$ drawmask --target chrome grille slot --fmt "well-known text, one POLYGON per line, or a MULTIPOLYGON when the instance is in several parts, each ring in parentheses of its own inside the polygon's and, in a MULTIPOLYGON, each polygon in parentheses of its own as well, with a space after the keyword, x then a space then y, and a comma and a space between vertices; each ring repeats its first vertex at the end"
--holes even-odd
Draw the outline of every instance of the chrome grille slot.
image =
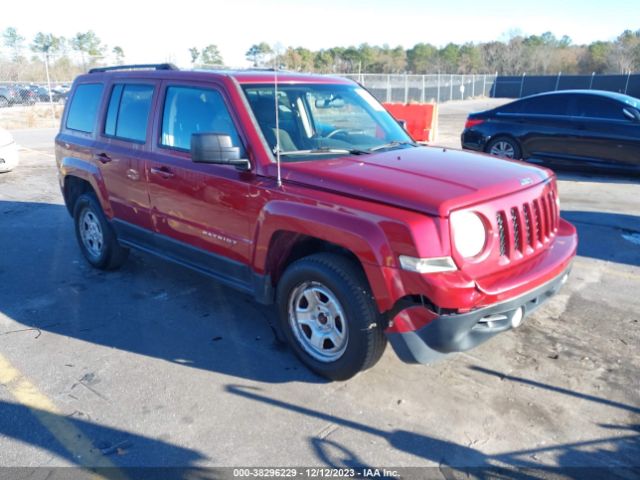
POLYGON ((541 217, 539 206, 537 201, 535 199, 533 203, 534 208, 535 226, 535 234, 537 241, 542 242, 543 238, 542 236, 541 217))
POLYGON ((530 213, 530 208, 528 204, 523 205, 523 212, 525 224, 526 239, 526 243, 531 246, 533 245, 532 241, 530 213))
POLYGON ((520 229, 519 225, 518 212, 514 206, 511 210, 511 215, 513 228, 514 244, 514 250, 517 250, 521 251, 520 236, 520 229))
POLYGON ((504 213, 499 211, 496 216, 499 238, 499 247, 501 256, 506 256, 507 252, 507 242, 506 237, 504 213))

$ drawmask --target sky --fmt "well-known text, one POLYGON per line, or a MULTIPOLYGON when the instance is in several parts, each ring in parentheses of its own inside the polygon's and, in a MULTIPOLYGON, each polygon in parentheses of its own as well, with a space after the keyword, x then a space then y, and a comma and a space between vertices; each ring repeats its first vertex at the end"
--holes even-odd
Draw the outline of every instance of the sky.
POLYGON ((250 45, 264 41, 272 45, 303 47, 317 49, 361 44, 401 46, 408 49, 420 41, 442 46, 448 43, 480 42, 507 39, 510 32, 518 31, 526 35, 550 31, 558 37, 568 35, 576 44, 589 43, 595 40, 612 40, 625 29, 640 30, 640 0, 434 0, 325 0, 321 1, 287 0, 258 1, 254 0, 200 1, 193 0, 161 1, 110 0, 104 3, 87 0, 29 0, 27 9, 21 1, 10 1, 2 7, 4 12, 0 19, 0 31, 14 26, 29 42, 38 31, 68 37, 91 29, 111 48, 117 45, 124 48, 127 63, 152 63, 170 61, 182 66, 189 65, 189 48, 217 44, 226 64, 239 67, 250 66, 244 56, 250 45))

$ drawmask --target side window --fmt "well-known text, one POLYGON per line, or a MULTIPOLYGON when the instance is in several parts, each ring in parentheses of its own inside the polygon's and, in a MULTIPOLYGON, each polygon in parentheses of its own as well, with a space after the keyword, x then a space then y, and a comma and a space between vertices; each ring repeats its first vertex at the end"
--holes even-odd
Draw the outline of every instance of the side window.
POLYGON ((508 104, 502 106, 497 109, 497 113, 512 114, 519 113, 522 111, 522 107, 526 104, 527 100, 522 100, 518 101, 515 101, 508 104))
POLYGON ((621 120, 627 120, 623 113, 623 105, 615 101, 593 95, 581 95, 576 97, 574 108, 575 112, 574 115, 581 117, 621 120))
POLYGON ((148 119, 153 95, 154 87, 150 85, 120 84, 115 84, 112 90, 105 125, 104 134, 132 141, 143 142, 146 140, 146 135, 148 119))
POLYGON ((103 84, 83 84, 77 86, 70 104, 66 124, 67 128, 92 134, 97 114, 99 108, 103 90, 103 84))
MULTIPOLYGON (((161 135, 161 145, 168 147, 185 150, 189 150, 191 143, 191 134, 199 132, 222 133, 230 136, 234 146, 242 147, 237 131, 220 93, 214 90, 192 87, 169 87, 167 90, 163 115, 161 135)), ((245 156, 242 150, 240 155, 245 156)))
POLYGON ((525 114, 544 115, 569 115, 569 96, 562 94, 552 94, 531 98, 522 103, 521 113, 525 114))

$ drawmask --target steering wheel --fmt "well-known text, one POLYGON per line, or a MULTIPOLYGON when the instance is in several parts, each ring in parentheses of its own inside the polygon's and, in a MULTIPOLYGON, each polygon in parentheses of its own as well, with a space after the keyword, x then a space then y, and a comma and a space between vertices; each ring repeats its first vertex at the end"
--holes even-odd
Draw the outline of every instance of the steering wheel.
POLYGON ((342 128, 337 128, 339 129, 335 129, 325 136, 325 138, 330 138, 334 136, 339 133, 349 133, 349 130, 342 128))

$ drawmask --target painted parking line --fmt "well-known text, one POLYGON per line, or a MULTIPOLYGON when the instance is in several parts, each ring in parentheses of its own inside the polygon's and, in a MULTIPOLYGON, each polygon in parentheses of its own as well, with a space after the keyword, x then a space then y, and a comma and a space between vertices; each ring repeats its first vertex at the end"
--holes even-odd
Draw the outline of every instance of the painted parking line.
MULTIPOLYGON (((115 468, 117 467, 94 448, 90 439, 72 424, 48 397, 41 391, 0 353, 0 384, 5 386, 17 402, 30 409, 31 412, 38 420, 72 456, 80 466, 88 468, 109 468, 109 479, 126 479, 125 475, 115 468)), ((99 479, 106 478, 96 473, 92 478, 99 479)))

